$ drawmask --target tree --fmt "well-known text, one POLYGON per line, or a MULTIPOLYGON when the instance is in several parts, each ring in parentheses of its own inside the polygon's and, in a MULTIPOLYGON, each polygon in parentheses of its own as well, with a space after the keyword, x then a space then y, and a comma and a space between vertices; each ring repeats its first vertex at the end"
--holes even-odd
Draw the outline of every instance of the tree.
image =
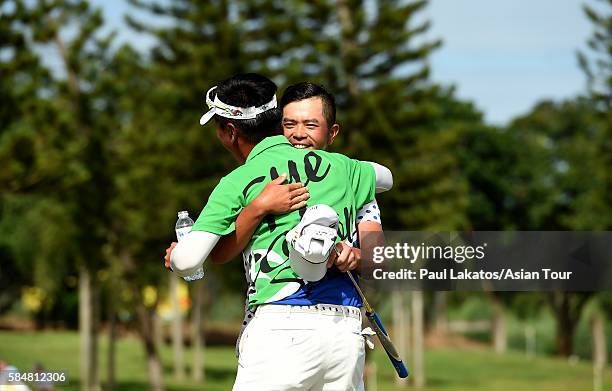
MULTIPOLYGON (((603 229, 609 229, 612 225, 612 196, 609 190, 612 186, 610 176, 606 168, 612 165, 612 120, 612 60, 610 60, 610 54, 612 50, 612 17, 610 13, 600 12, 595 8, 585 4, 583 8, 585 14, 594 27, 594 32, 587 42, 589 50, 588 54, 579 50, 577 54, 579 65, 586 75, 588 97, 592 103, 601 122, 607 125, 601 133, 596 153, 602 168, 592 174, 594 184, 593 191, 586 193, 581 200, 585 207, 587 213, 595 219, 599 216, 599 223, 592 228, 603 229)), ((612 6, 612 0, 601 0, 602 8, 610 10, 612 6)))
POLYGON ((358 158, 378 160, 391 168, 394 174, 394 191, 382 198, 383 208, 397 212, 384 217, 387 227, 401 227, 405 229, 445 228, 450 229, 465 226, 466 185, 457 171, 457 163, 452 153, 453 146, 458 140, 456 130, 449 126, 458 113, 449 109, 448 101, 453 101, 452 91, 429 83, 428 55, 442 44, 440 40, 422 40, 430 25, 429 21, 415 23, 416 17, 426 5, 427 1, 377 1, 368 3, 364 1, 278 2, 262 0, 239 7, 238 17, 243 24, 243 39, 251 67, 274 76, 284 84, 305 80, 321 82, 336 95, 340 122, 345 134, 339 138, 336 150, 358 158))
MULTIPOLYGON (((430 26, 430 21, 415 23, 417 15, 426 5, 427 1, 357 1, 340 0, 316 2, 282 2, 266 1, 250 2, 240 15, 246 28, 244 41, 255 43, 245 47, 255 65, 284 84, 307 80, 323 83, 336 95, 339 122, 344 130, 333 148, 354 157, 377 161, 390 167, 394 175, 394 190, 380 199, 385 227, 417 230, 458 229, 466 227, 467 184, 458 172, 459 165, 453 151, 459 141, 457 122, 479 122, 481 117, 471 106, 458 102, 452 90, 433 85, 429 80, 428 56, 442 43, 438 40, 422 39, 430 26), (271 14, 260 11, 265 9, 274 9, 271 14)), ((417 339, 414 349, 422 353, 422 339, 417 339)), ((419 386, 424 382, 424 371, 417 373, 419 386)), ((422 321, 414 334, 423 335, 422 321)), ((415 299, 423 299, 421 293, 415 293, 415 299)), ((411 318, 421 320, 423 314, 411 318)))
POLYGON ((612 61, 609 56, 612 50, 612 13, 612 0, 601 0, 602 5, 602 9, 608 9, 608 14, 604 11, 598 12, 598 7, 593 7, 587 4, 583 4, 583 10, 586 16, 593 26, 594 30, 592 36, 588 39, 587 44, 590 51, 589 55, 581 51, 576 52, 580 67, 587 77, 587 89, 589 94, 602 112, 609 112, 612 108, 612 61))
MULTIPOLYGON (((3 266, 0 272, 0 283, 3 287, 0 297, 0 312, 8 310, 19 297, 22 285, 37 285, 47 294, 38 314, 44 314, 54 305, 53 295, 62 287, 57 281, 62 279, 67 261, 66 252, 56 250, 71 239, 69 225, 64 225, 69 208, 49 195, 49 190, 59 183, 65 184, 75 179, 73 170, 67 169, 64 178, 59 169, 66 160, 66 144, 62 145, 55 131, 54 123, 46 118, 56 112, 52 101, 42 93, 53 89, 51 74, 43 65, 29 38, 27 25, 31 17, 31 12, 22 1, 15 1, 12 8, 2 3, 3 11, 0 17, 0 49, 3 53, 0 63, 0 122, 0 197, 0 226, 3 233, 0 237, 0 251, 3 266), (54 227, 44 226, 44 232, 35 228, 48 218, 55 218, 57 223, 54 227), (65 232, 63 244, 53 240, 56 232, 65 232)), ((38 316, 38 320, 44 320, 44 316, 38 316)))
MULTIPOLYGON (((429 80, 428 55, 442 43, 437 40, 422 40, 430 25, 429 21, 416 23, 416 17, 426 5, 427 1, 323 1, 319 2, 258 0, 250 2, 223 1, 210 3, 174 2, 170 5, 132 0, 132 4, 166 18, 164 26, 128 19, 134 28, 151 33, 157 42, 151 53, 152 73, 166 99, 158 105, 158 128, 179 129, 190 144, 183 152, 186 161, 203 154, 222 158, 216 161, 194 159, 195 166, 178 168, 174 173, 176 187, 182 189, 187 205, 201 205, 203 197, 231 165, 213 137, 205 136, 195 121, 202 112, 203 94, 206 88, 218 80, 240 71, 256 71, 271 77, 281 85, 307 80, 323 83, 336 95, 340 122, 345 130, 335 149, 357 158, 375 159, 391 168, 395 178, 395 190, 381 199, 384 210, 395 211, 384 216, 385 226, 418 229, 458 229, 466 227, 467 183, 459 173, 459 163, 452 150, 459 144, 459 129, 453 123, 457 121, 468 123, 481 121, 481 116, 472 106, 456 100, 453 90, 433 85, 429 80)), ((241 274, 237 272, 220 277, 225 280, 241 274)))
MULTIPOLYGON (((530 215, 530 209, 534 203, 542 203, 548 193, 542 189, 539 180, 544 176, 542 158, 533 139, 519 132, 514 132, 501 128, 475 124, 462 130, 460 147, 456 149, 462 172, 469 184, 469 205, 467 212, 470 226, 475 230, 524 230, 537 229, 530 215)), ((497 292, 486 289, 486 296, 491 306, 491 342, 495 353, 505 353, 507 345, 506 313, 516 298, 516 292, 497 292)))
MULTIPOLYGON (((246 71, 242 55, 241 43, 237 34, 237 23, 231 16, 232 2, 200 3, 185 1, 173 2, 170 6, 141 1, 130 1, 133 5, 152 14, 166 17, 172 22, 166 27, 148 25, 128 16, 128 23, 136 30, 149 33, 155 37, 156 45, 151 51, 148 75, 156 84, 157 90, 145 99, 157 119, 154 128, 147 124, 156 137, 166 140, 165 160, 172 165, 167 177, 170 182, 160 192, 164 197, 165 204, 160 210, 176 219, 176 210, 200 210, 206 198, 223 175, 235 165, 230 156, 217 141, 214 133, 199 126, 198 119, 206 109, 204 95, 207 88, 235 73, 246 71)), ((175 317, 173 340, 175 355, 174 363, 176 377, 183 377, 184 372, 182 356, 183 336, 179 317, 175 317)), ((242 274, 239 270, 241 263, 233 263, 234 272, 221 274, 221 279, 239 283, 242 274)), ((195 320, 202 318, 200 314, 202 307, 198 305, 192 308, 195 320)), ((201 366, 201 355, 194 357, 194 366, 201 366)), ((176 296, 176 284, 172 283, 170 287, 171 295, 176 296)), ((172 232, 169 224, 164 227, 165 232, 172 232)), ((193 330, 199 330, 201 325, 192 325, 193 330)), ((166 246, 173 238, 166 236, 166 246)), ((176 276, 170 275, 171 282, 175 282, 176 276)), ((175 308, 174 314, 180 314, 179 309, 175 308)), ((159 175, 159 170, 151 173, 159 175)), ((194 288, 198 284, 189 284, 194 288)))
MULTIPOLYGON (((527 218, 532 229, 549 230, 595 230, 609 227, 610 215, 604 206, 606 193, 600 179, 605 178, 607 169, 600 153, 602 145, 605 141, 606 125, 590 100, 580 97, 558 103, 547 101, 538 103, 530 113, 514 120, 510 125, 508 131, 520 135, 521 139, 530 140, 531 154, 524 155, 523 166, 530 166, 534 177, 531 185, 524 184, 543 196, 526 203, 527 218)), ((573 336, 584 306, 593 295, 588 293, 554 292, 549 297, 549 302, 557 323, 557 335, 556 339, 557 351, 563 355, 570 355, 573 351, 573 336)))
POLYGON ((541 102, 534 107, 531 112, 514 120, 509 126, 509 131, 518 135, 532 146, 528 154, 523 155, 524 166, 531 164, 533 175, 532 187, 542 194, 537 203, 532 201, 529 210, 528 220, 534 228, 554 230, 605 229, 609 224, 610 216, 603 207, 597 209, 598 213, 591 212, 590 208, 602 203, 605 198, 605 190, 599 178, 605 177, 606 168, 599 152, 605 137, 607 126, 597 114, 594 107, 588 99, 578 98, 558 103, 547 101, 541 102))
POLYGON ((99 32, 103 22, 100 10, 92 10, 86 1, 61 1, 40 1, 32 10, 32 31, 36 41, 56 47, 66 78, 56 79, 57 89, 56 98, 62 106, 58 109, 69 114, 72 119, 68 122, 69 136, 78 146, 77 158, 83 166, 85 179, 66 197, 74 206, 72 220, 77 230, 76 238, 80 251, 76 254, 75 261, 80 274, 79 281, 81 344, 81 385, 84 390, 99 389, 97 357, 97 331, 99 316, 99 283, 91 276, 104 265, 103 248, 107 240, 109 222, 107 211, 111 190, 105 141, 108 129, 104 127, 104 111, 98 109, 104 102, 104 97, 97 94, 96 83, 109 60, 109 49, 113 35, 102 37, 99 32), (65 30, 75 28, 77 33, 67 39, 65 30))
MULTIPOLYGON (((592 174, 595 185, 582 199, 583 212, 589 216, 589 220, 598 222, 594 228, 598 229, 609 230, 612 224, 612 195, 609 190, 612 186, 609 168, 612 164, 612 115, 612 111, 610 106, 612 86, 612 63, 609 57, 612 41, 612 16, 603 12, 599 13, 592 7, 584 4, 583 8, 587 17, 593 24, 595 31, 587 42, 592 58, 582 52, 578 52, 579 64, 587 78, 587 87, 588 97, 593 103, 597 111, 598 117, 605 125, 597 144, 596 156, 601 168, 592 174)), ((612 296, 608 293, 600 292, 597 298, 604 313, 612 314, 612 296)), ((599 364, 605 356, 605 344, 601 344, 600 338, 594 335, 594 361, 599 364)), ((603 328, 603 324, 597 324, 604 321, 596 318, 593 325, 593 331, 603 328)), ((609 10, 612 1, 601 1, 606 4, 609 10)))
MULTIPOLYGON (((114 130, 108 141, 109 164, 108 171, 114 173, 112 180, 113 196, 109 204, 109 256, 113 261, 113 266, 122 278, 118 288, 128 289, 131 297, 130 306, 135 313, 147 361, 150 389, 164 390, 163 372, 154 335, 153 319, 156 305, 147 305, 142 292, 147 284, 162 288, 166 275, 159 255, 171 239, 176 207, 173 195, 173 178, 171 174, 181 156, 172 159, 168 152, 175 141, 175 135, 157 127, 157 107, 147 104, 152 95, 157 98, 154 80, 147 71, 142 55, 129 46, 121 46, 114 54, 105 74, 100 78, 99 83, 108 99, 107 111, 116 121, 112 123, 114 130)), ((158 288, 157 301, 161 294, 158 288)))
MULTIPOLYGON (((103 67, 110 39, 97 37, 102 20, 99 12, 91 11, 83 1, 40 1, 34 4, 26 2, 15 2, 14 14, 20 19, 19 32, 13 42, 18 44, 13 61, 30 67, 23 70, 13 69, 15 79, 27 80, 28 89, 17 91, 16 95, 27 92, 36 98, 25 99, 13 113, 20 116, 21 130, 13 136, 18 136, 21 154, 26 160, 20 159, 27 165, 11 164, 12 168, 24 171, 29 176, 20 180, 13 191, 20 193, 17 200, 21 202, 29 200, 22 195, 30 192, 35 203, 42 202, 47 211, 55 210, 54 215, 39 216, 55 223, 43 227, 27 226, 37 235, 48 235, 53 229, 62 230, 46 240, 47 246, 57 250, 55 255, 40 251, 36 253, 21 252, 31 260, 42 259, 33 270, 38 273, 50 268, 55 278, 44 277, 49 281, 63 281, 57 274, 63 270, 52 258, 62 258, 70 262, 63 264, 71 268, 78 264, 83 274, 81 296, 81 316, 82 342, 82 388, 87 389, 98 389, 96 357, 96 309, 90 306, 95 303, 96 285, 89 275, 91 270, 97 270, 102 263, 101 250, 104 240, 105 208, 108 188, 105 181, 103 149, 101 145, 99 128, 95 128, 93 99, 89 89, 103 67), (36 63, 35 43, 57 48, 62 69, 52 73, 36 63), (70 28, 77 32, 67 39, 65 33, 70 28), (26 72, 35 68, 31 75, 26 72)), ((23 240, 17 243, 28 246, 28 240, 23 240)))

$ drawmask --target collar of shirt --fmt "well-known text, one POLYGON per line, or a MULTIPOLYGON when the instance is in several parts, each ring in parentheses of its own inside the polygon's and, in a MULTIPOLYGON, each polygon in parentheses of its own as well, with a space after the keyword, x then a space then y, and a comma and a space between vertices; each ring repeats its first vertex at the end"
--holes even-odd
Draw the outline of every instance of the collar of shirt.
POLYGON ((287 138, 282 135, 273 136, 267 137, 261 141, 257 144, 255 146, 251 151, 247 157, 246 162, 248 162, 256 156, 261 153, 265 150, 272 147, 283 144, 291 145, 287 138))

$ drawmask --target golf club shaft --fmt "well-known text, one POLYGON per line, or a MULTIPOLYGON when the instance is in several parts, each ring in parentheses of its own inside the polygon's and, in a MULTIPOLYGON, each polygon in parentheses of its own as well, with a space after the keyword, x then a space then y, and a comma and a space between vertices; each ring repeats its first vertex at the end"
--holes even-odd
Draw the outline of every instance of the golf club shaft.
POLYGON ((379 317, 370 305, 358 284, 353 276, 351 271, 348 271, 347 273, 363 302, 366 310, 366 315, 370 323, 396 371, 400 378, 406 378, 409 373, 396 348, 390 339, 379 317))

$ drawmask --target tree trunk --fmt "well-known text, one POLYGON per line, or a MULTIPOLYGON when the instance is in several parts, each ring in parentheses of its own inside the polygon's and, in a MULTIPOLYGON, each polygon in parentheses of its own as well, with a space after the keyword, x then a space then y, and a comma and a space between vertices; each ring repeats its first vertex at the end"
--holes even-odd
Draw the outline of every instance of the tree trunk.
POLYGON ((565 292, 558 292, 552 292, 549 296, 549 301, 552 307, 555 316, 556 324, 556 336, 555 341, 557 350, 560 355, 564 357, 569 357, 573 352, 573 340, 576 327, 582 313, 582 309, 593 295, 593 292, 583 292, 579 293, 565 292))
POLYGON ((139 288, 135 286, 136 296, 136 310, 139 322, 141 335, 143 340, 147 362, 149 378, 149 389, 153 391, 164 391, 163 376, 162 368, 154 340, 152 322, 141 296, 139 288))
POLYGON ((507 340, 506 317, 505 311, 503 305, 497 301, 493 301, 493 317, 491 325, 492 340, 493 344, 494 352, 498 354, 502 354, 506 353, 507 347, 507 340))
POLYGON ((444 291, 438 291, 434 293, 434 329, 439 333, 445 334, 448 330, 447 302, 448 292, 444 291))
MULTIPOLYGON (((98 357, 97 334, 99 315, 99 294, 97 286, 91 277, 91 271, 84 265, 79 271, 79 303, 80 361, 81 390, 100 391, 100 385, 97 364, 98 357)), ((47 21, 49 25, 56 27, 53 39, 58 49, 66 71, 68 89, 72 98, 75 115, 74 121, 80 130, 87 135, 86 140, 90 144, 92 131, 90 124, 83 120, 84 112, 82 108, 83 100, 80 88, 79 76, 70 63, 70 54, 60 35, 60 30, 57 25, 57 21, 48 17, 47 21)))
POLYGON ((573 350, 573 344, 574 326, 570 316, 569 301, 565 293, 558 292, 554 292, 553 297, 554 303, 553 307, 556 320, 556 331, 555 342, 558 353, 564 357, 569 357, 573 350))
POLYGON ((93 313, 92 322, 92 347, 91 351, 92 373, 92 385, 91 389, 95 391, 100 391, 101 389, 99 365, 98 364, 99 357, 98 356, 99 349, 98 348, 99 343, 98 339, 101 316, 100 284, 96 280, 92 280, 92 315, 93 313))
POLYGON ((575 324, 572 319, 569 312, 568 303, 569 302, 564 298, 556 314, 557 327, 556 334, 556 340, 555 338, 558 353, 564 357, 569 357, 573 351, 573 340, 575 329, 575 324))
POLYGON ((525 344, 526 354, 527 358, 532 359, 536 356, 536 331, 535 327, 529 324, 525 326, 525 344))
POLYGON ((80 345, 80 372, 81 390, 85 391, 89 391, 89 386, 91 382, 91 364, 90 360, 91 340, 91 321, 92 317, 91 312, 91 284, 89 271, 84 268, 80 270, 79 281, 79 323, 80 345))
POLYGON ((423 388, 425 385, 424 350, 424 293, 421 291, 412 291, 412 319, 413 323, 412 327, 413 335, 413 367, 412 376, 415 388, 423 388))
POLYGON ((106 391, 113 391, 115 387, 115 382, 116 360, 115 362, 116 354, 116 320, 117 316, 115 310, 115 306, 113 301, 113 297, 111 295, 110 299, 109 324, 108 357, 107 366, 107 380, 106 391))
POLYGON ((366 390, 369 391, 376 391, 379 389, 377 388, 378 382, 377 383, 378 374, 377 365, 375 361, 372 360, 369 365, 368 367, 369 371, 368 372, 367 377, 365 380, 366 390))
POLYGON ((170 284, 170 293, 173 311, 172 328, 172 336, 174 376, 177 381, 183 381, 185 377, 184 357, 183 350, 183 328, 182 315, 180 310, 179 293, 179 280, 177 276, 173 274, 169 274, 170 284))
POLYGON ((98 296, 95 291, 95 285, 92 283, 90 271, 84 267, 79 271, 79 322, 80 344, 80 364, 81 390, 86 391, 99 391, 99 385, 97 371, 97 346, 96 323, 96 313, 95 304, 98 296))
POLYGON ((124 252, 120 254, 121 264, 123 268, 124 277, 130 282, 130 286, 134 297, 136 313, 138 321, 140 334, 144 345, 147 362, 149 379, 149 389, 153 391, 164 391, 163 372, 154 338, 153 327, 151 318, 144 304, 142 293, 142 287, 136 283, 136 268, 133 260, 129 253, 124 252))
POLYGON ((156 307, 152 315, 153 319, 153 325, 154 341, 155 345, 159 350, 163 346, 164 342, 164 327, 163 322, 159 314, 158 306, 156 307))
POLYGON ((202 318, 202 308, 204 292, 204 285, 202 280, 198 280, 192 283, 194 290, 194 299, 192 309, 193 356, 192 369, 192 379, 197 382, 200 382, 204 380, 204 370, 203 366, 204 362, 203 352, 202 345, 203 347, 202 318))
POLYGON ((603 373, 607 360, 607 354, 606 339, 604 323, 604 319, 600 313, 596 313, 593 317, 591 323, 592 336, 593 372, 593 383, 595 391, 603 391, 603 373))

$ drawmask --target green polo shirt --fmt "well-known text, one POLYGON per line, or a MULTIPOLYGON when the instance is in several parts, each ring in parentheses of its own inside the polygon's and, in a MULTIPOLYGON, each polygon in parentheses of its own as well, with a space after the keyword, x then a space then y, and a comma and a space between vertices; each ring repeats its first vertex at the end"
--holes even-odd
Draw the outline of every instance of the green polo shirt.
MULTIPOLYGON (((235 221, 241 210, 258 196, 266 184, 285 172, 290 182, 302 182, 308 187, 310 195, 307 205, 325 204, 335 209, 339 217, 339 235, 341 239, 352 239, 356 233, 355 222, 356 210, 374 199, 376 178, 373 167, 368 163, 352 159, 340 154, 317 150, 298 149, 293 147, 284 136, 272 136, 264 139, 253 148, 244 164, 223 177, 211 194, 204 208, 192 229, 226 236, 235 230, 235 221)), ((280 300, 296 292, 303 282, 290 268, 285 234, 300 221, 302 211, 295 211, 282 215, 266 216, 255 232, 243 254, 246 277, 249 284, 248 299, 250 308, 263 304, 280 300)))

